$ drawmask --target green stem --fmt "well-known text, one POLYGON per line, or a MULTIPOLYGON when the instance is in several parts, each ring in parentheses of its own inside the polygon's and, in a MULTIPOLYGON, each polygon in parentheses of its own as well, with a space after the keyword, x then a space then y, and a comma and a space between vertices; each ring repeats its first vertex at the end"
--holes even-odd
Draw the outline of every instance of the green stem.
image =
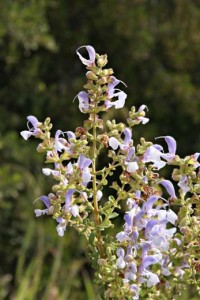
POLYGON ((102 185, 103 187, 103 183, 105 179, 106 179, 110 172, 110 171, 115 170, 116 166, 117 167, 121 165, 119 164, 114 165, 114 161, 112 164, 110 164, 109 168, 108 166, 103 177, 99 183, 98 186, 98 190, 102 185))
MULTIPOLYGON (((94 221, 96 226, 98 227, 101 223, 99 212, 98 202, 97 195, 97 186, 96 167, 97 151, 97 147, 96 143, 97 139, 96 124, 95 125, 96 117, 96 112, 94 112, 93 118, 94 116, 93 125, 93 140, 92 155, 93 159, 92 164, 93 182, 93 195, 94 213, 94 221)), ((97 229, 97 246, 100 256, 100 257, 104 257, 103 249, 102 244, 102 240, 101 233, 99 229, 97 229)))

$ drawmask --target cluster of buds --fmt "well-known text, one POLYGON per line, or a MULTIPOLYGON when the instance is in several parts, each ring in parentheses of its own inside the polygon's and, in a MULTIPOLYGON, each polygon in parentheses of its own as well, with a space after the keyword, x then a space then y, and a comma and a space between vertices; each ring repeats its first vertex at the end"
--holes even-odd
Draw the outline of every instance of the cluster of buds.
POLYGON ((74 132, 57 130, 53 137, 51 133, 52 125, 48 117, 42 124, 33 116, 28 117, 28 130, 20 132, 25 141, 32 136, 41 139, 37 151, 46 153, 46 162, 54 166, 41 169, 44 175, 53 177, 56 183, 48 195, 39 197, 45 208, 41 209, 35 209, 36 216, 51 215, 57 222, 57 231, 59 236, 63 237, 68 226, 72 226, 87 238, 92 262, 96 272, 95 279, 97 283, 103 290, 103 298, 108 299, 159 299, 160 295, 167 289, 168 296, 179 294, 188 283, 194 284, 198 287, 200 259, 198 254, 200 225, 199 209, 200 177, 198 157, 200 152, 181 159, 176 153, 177 147, 175 139, 168 135, 157 138, 165 141, 165 146, 147 141, 142 137, 136 146, 132 134, 132 127, 140 124, 145 125, 149 120, 146 116, 147 106, 142 104, 137 110, 132 106, 127 119, 127 125, 123 123, 118 123, 114 120, 103 121, 102 114, 111 108, 119 109, 124 107, 127 94, 118 88, 119 84, 126 85, 115 77, 111 68, 106 69, 107 55, 99 55, 92 46, 84 46, 77 49, 77 54, 87 70, 86 76, 87 82, 84 86, 85 90, 78 93, 79 108, 81 112, 89 115, 82 127, 78 127, 74 132), (109 228, 114 226, 113 219, 119 216, 119 210, 124 211, 125 206, 124 227, 111 236, 109 228), (160 170, 168 165, 174 166, 171 179, 165 179, 160 174, 160 170), (107 153, 108 164, 98 169, 98 158, 107 153), (81 54, 85 47, 88 59, 81 54))

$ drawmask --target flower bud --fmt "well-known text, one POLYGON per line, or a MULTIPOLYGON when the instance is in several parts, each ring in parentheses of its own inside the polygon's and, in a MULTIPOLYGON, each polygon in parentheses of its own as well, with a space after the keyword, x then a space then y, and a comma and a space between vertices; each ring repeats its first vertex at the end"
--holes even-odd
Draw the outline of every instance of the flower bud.
POLYGON ((76 129, 76 133, 78 136, 85 135, 86 131, 86 129, 82 127, 77 127, 76 129))
POLYGON ((100 55, 98 59, 97 60, 97 64, 100 68, 104 67, 107 63, 108 62, 106 53, 105 55, 100 55))
POLYGON ((53 214, 54 210, 54 206, 52 204, 48 209, 48 214, 51 215, 53 214))
POLYGON ((99 77, 92 72, 93 71, 88 71, 86 74, 87 79, 92 80, 97 80, 98 78, 99 77))
POLYGON ((120 131, 123 131, 125 128, 125 124, 121 123, 119 123, 118 125, 117 123, 116 129, 120 131))
POLYGON ((111 69, 106 69, 102 71, 102 75, 109 76, 113 74, 114 73, 112 69, 110 68, 111 69))
POLYGON ((37 152, 40 153, 44 152, 45 150, 42 143, 40 143, 37 147, 37 152))
POLYGON ((98 84, 103 85, 108 83, 108 77, 105 76, 101 78, 97 81, 98 84))
POLYGON ((113 123, 109 120, 108 121, 107 119, 106 124, 109 128, 112 124, 113 123))

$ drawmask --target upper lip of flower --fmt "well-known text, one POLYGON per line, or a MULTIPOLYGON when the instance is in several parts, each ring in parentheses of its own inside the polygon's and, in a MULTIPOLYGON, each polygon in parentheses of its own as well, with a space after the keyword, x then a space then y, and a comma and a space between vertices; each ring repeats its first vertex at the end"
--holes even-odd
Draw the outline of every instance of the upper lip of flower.
POLYGON ((132 133, 130 129, 129 128, 125 128, 122 133, 124 133, 125 137, 123 143, 120 143, 116 138, 112 137, 109 138, 109 144, 112 149, 113 147, 113 150, 115 150, 119 147, 118 146, 120 147, 122 151, 127 151, 129 150, 131 146, 130 146, 132 139, 131 140, 132 136, 132 133))
POLYGON ((35 136, 40 133, 41 133, 41 131, 38 127, 38 126, 40 123, 37 118, 31 115, 27 117, 28 122, 27 123, 28 130, 21 131, 20 133, 22 137, 26 140, 31 136, 35 136), (29 124, 30 122, 32 125, 32 126, 30 129, 29 124))
POLYGON ((82 92, 79 92, 77 96, 78 96, 79 104, 79 108, 82 113, 83 111, 83 113, 88 111, 89 107, 89 99, 88 94, 84 91, 80 91, 82 92))
POLYGON ((122 108, 123 107, 125 103, 125 99, 127 98, 127 94, 119 89, 115 89, 115 86, 119 84, 121 81, 126 87, 126 84, 122 81, 118 80, 115 76, 111 76, 112 82, 108 84, 106 93, 107 95, 108 100, 105 101, 105 104, 106 108, 111 108, 109 107, 115 106, 116 109, 122 108), (113 97, 117 97, 117 100, 112 102, 109 100, 113 98, 113 97))
POLYGON ((77 49, 76 52, 83 64, 89 67, 93 65, 95 65, 95 61, 96 55, 95 49, 91 46, 89 45, 85 45, 87 46, 82 46, 77 49), (82 48, 86 48, 87 51, 89 56, 89 59, 84 58, 79 52, 80 48, 81 50, 82 48))

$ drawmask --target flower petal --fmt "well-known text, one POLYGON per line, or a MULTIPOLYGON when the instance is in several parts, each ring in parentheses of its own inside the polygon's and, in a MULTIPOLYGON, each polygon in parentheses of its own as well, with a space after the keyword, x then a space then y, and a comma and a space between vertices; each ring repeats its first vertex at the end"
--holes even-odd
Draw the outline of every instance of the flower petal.
POLYGON ((142 112, 146 109, 148 112, 148 107, 145 105, 141 105, 138 110, 138 112, 142 112))
POLYGON ((28 131, 24 130, 26 131, 21 131, 20 134, 24 139, 24 140, 28 140, 29 137, 33 135, 33 132, 28 131))
POLYGON ((182 175, 178 184, 178 185, 181 189, 184 194, 186 194, 189 190, 190 192, 190 188, 188 182, 188 177, 186 175, 182 175))
POLYGON ((66 192, 65 201, 65 208, 68 209, 71 203, 71 198, 75 190, 76 189, 70 189, 66 192))
POLYGON ((31 115, 27 117, 27 120, 31 123, 35 130, 37 127, 38 123, 39 123, 37 118, 34 116, 31 115))
POLYGON ((169 194, 173 199, 177 198, 175 192, 174 187, 171 181, 167 180, 163 180, 159 183, 162 185, 163 185, 169 194))
POLYGON ((137 163, 138 162, 129 162, 127 165, 127 171, 130 173, 134 173, 137 169, 138 171, 139 167, 137 163))
POLYGON ((109 139, 109 146, 114 150, 116 150, 120 144, 120 143, 116 138, 112 137, 110 138, 109 139))
POLYGON ((141 116, 137 118, 143 125, 149 122, 149 118, 143 117, 141 116))
POLYGON ((83 64, 89 67, 90 66, 94 65, 95 61, 96 54, 95 50, 92 46, 88 45, 86 46, 82 46, 77 49, 76 52, 83 64), (79 52, 79 48, 80 49, 82 48, 86 48, 87 51, 89 55, 89 59, 85 59, 79 52))
POLYGON ((158 262, 158 260, 153 256, 147 256, 143 259, 142 263, 142 267, 145 269, 149 266, 158 262))
POLYGON ((125 128, 123 131, 123 132, 125 136, 124 143, 125 145, 129 145, 131 141, 132 136, 132 132, 130 128, 125 128))
POLYGON ((45 205, 48 209, 50 205, 50 202, 49 197, 45 196, 41 196, 40 199, 45 205))
POLYGON ((74 217, 77 217, 79 214, 79 209, 78 205, 73 205, 71 208, 71 212, 74 217))
POLYGON ((88 94, 84 91, 80 91, 82 92, 79 92, 78 96, 79 104, 79 108, 82 113, 83 111, 83 113, 88 111, 89 107, 89 99, 88 94))
POLYGON ((40 210, 42 209, 36 209, 34 210, 36 217, 37 217, 47 214, 48 210, 49 209, 40 210))

